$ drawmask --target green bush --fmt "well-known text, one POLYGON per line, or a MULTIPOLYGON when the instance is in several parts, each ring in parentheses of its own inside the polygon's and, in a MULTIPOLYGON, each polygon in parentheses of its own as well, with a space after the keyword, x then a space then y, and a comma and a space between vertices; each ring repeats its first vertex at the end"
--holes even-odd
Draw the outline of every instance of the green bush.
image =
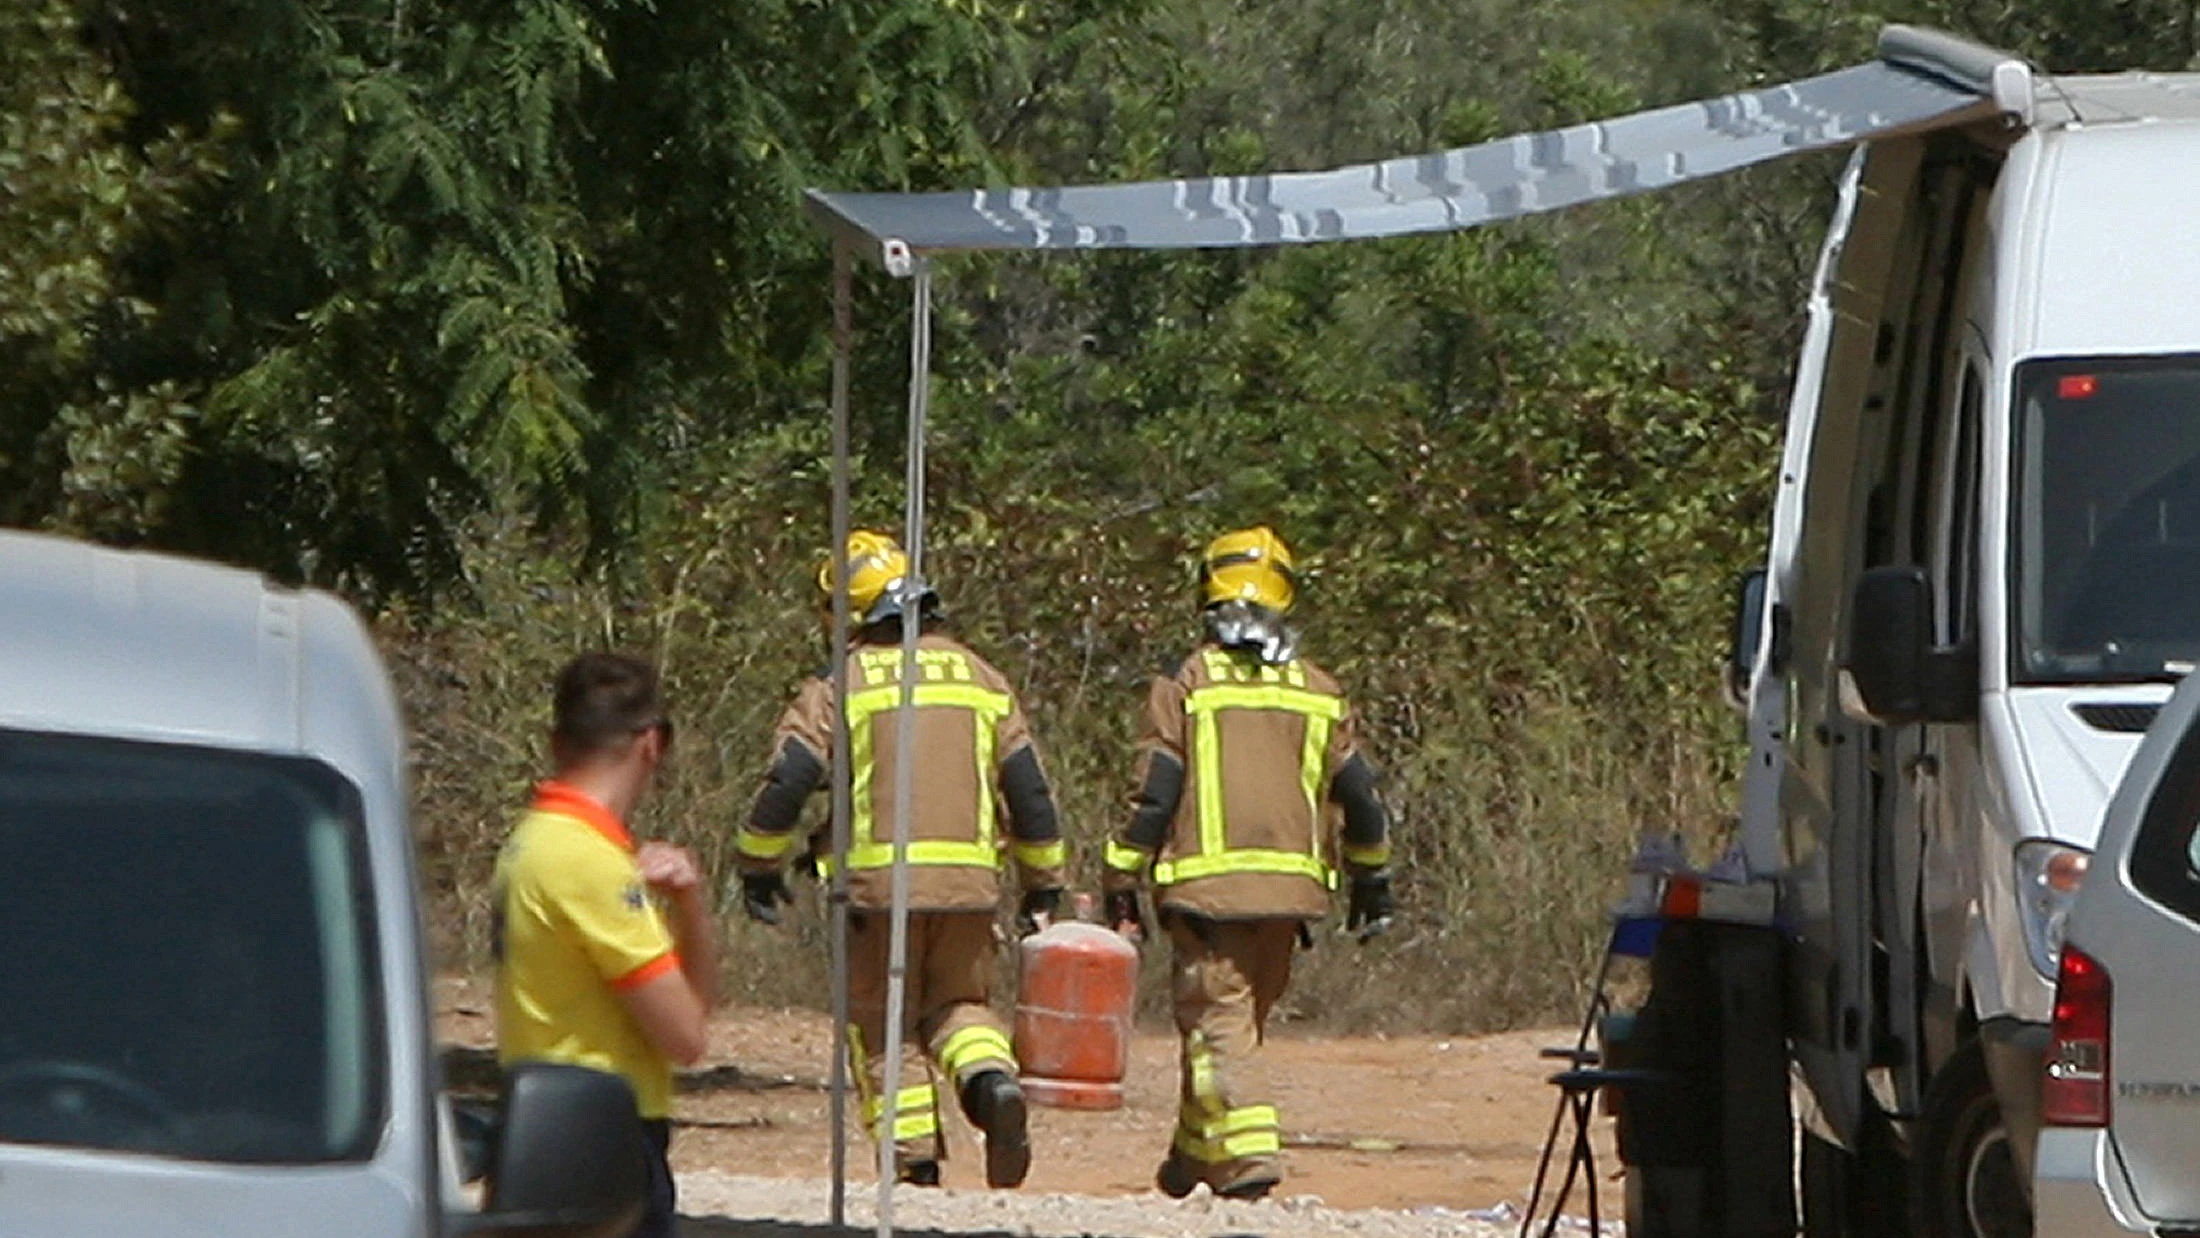
MULTIPOLYGON (((1724 815, 1738 731, 1715 697, 1732 578, 1755 556, 1776 442, 1749 387, 1712 365, 1693 373, 1618 346, 1523 345, 1519 368, 1475 375, 1448 406, 1361 355, 1343 327, 1332 354, 1308 359, 1267 344, 1256 320, 1224 337, 1232 352, 1190 374, 1162 346, 1122 364, 1015 359, 989 370, 982 355, 941 386, 930 471, 929 569, 957 626, 1016 682, 1035 723, 1087 889, 1101 840, 1126 812, 1136 724, 1148 677, 1185 653, 1196 636, 1191 555, 1215 531, 1272 522, 1301 552, 1308 650, 1351 688, 1396 821, 1404 927, 1364 952, 1327 940, 1309 955, 1285 1015, 1328 1027, 1482 1029, 1567 1014, 1589 970, 1635 838, 1644 830, 1709 835, 1724 815), (1169 404, 1130 407, 1137 391, 1173 383, 1169 404)), ((660 660, 681 717, 677 758, 642 828, 691 844, 724 881, 731 833, 752 796, 773 721, 796 682, 825 661, 811 578, 825 542, 827 478, 818 426, 766 433, 694 466, 693 481, 634 555, 576 570, 570 547, 513 517, 475 529, 464 552, 471 600, 429 613, 393 607, 382 621, 419 734, 417 777, 426 865, 451 962, 479 961, 494 848, 539 764, 548 678, 581 647, 625 646, 660 660)), ((748 927, 727 898, 730 991, 745 1002, 818 1002, 824 938, 813 914, 787 934, 748 927)), ((1291 319, 1322 295, 1323 270, 1266 267, 1233 313, 1291 319)), ((899 472, 868 456, 857 467, 859 522, 896 524, 899 472)))

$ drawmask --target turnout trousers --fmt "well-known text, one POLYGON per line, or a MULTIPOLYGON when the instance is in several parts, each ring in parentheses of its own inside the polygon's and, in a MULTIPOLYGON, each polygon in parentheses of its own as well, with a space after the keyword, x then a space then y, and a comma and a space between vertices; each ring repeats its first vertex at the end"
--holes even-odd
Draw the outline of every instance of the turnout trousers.
POLYGON ((1186 1180, 1204 1181, 1217 1193, 1263 1181, 1280 1180, 1280 1121, 1258 1066, 1266 1018, 1287 987, 1300 924, 1298 919, 1219 920, 1164 912, 1171 941, 1174 1011, 1181 1042, 1180 1110, 1169 1159, 1186 1180))
POLYGON ((999 1070, 1014 1075, 1017 1069, 1009 1035, 987 1002, 995 965, 994 913, 987 911, 917 911, 909 912, 902 1077, 890 1087, 885 1077, 887 999, 892 918, 883 910, 857 909, 850 915, 849 954, 851 1072, 859 1095, 866 1129, 877 1135, 882 1114, 891 1108, 897 1167, 945 1158, 936 1081, 944 1078, 959 1096, 962 1086, 982 1071, 999 1070))

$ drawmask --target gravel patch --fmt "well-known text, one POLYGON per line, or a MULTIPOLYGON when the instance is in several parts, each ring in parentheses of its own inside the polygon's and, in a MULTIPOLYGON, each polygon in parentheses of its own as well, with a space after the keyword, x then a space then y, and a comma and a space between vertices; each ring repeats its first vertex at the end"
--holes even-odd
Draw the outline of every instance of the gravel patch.
MULTIPOLYGON (((1222 1200, 1202 1189, 1181 1202, 1157 1193, 1107 1197, 1001 1191, 903 1190, 895 1195, 894 1218, 897 1231, 908 1234, 1006 1235, 1015 1238, 1207 1238, 1212 1235, 1262 1235, 1293 1238, 1515 1238, 1517 1225, 1478 1219, 1465 1212, 1439 1208, 1404 1211, 1331 1209, 1314 1196, 1291 1196, 1252 1203, 1222 1200)), ((682 1173, 679 1184, 684 1238, 819 1238, 828 1233, 829 1183, 822 1179, 759 1178, 707 1171, 682 1173)), ((868 1183, 850 1183, 847 1219, 855 1229, 868 1233, 875 1225, 875 1189, 868 1183)))

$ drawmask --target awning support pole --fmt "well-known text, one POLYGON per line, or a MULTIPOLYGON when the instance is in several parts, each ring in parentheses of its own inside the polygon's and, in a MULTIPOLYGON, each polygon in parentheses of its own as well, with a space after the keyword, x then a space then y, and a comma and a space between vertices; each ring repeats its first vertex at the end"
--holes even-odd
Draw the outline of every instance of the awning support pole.
MULTIPOLYGON (((907 595, 902 606, 900 687, 896 728, 891 916, 886 1021, 886 1050, 879 1137, 878 1238, 892 1237, 892 1193, 895 1182, 895 1133, 904 1045, 910 873, 907 853, 912 812, 916 722, 914 704, 921 605, 907 595)), ((912 583, 924 579, 925 495, 925 434, 928 409, 931 326, 931 271, 929 259, 920 254, 914 259, 909 406, 907 431, 904 540, 912 583)))
MULTIPOLYGON (((831 1224, 837 1229, 845 1224, 846 1184, 846 1114, 849 1079, 848 853, 852 804, 852 772, 846 757, 849 747, 846 710, 835 710, 830 815, 831 848, 834 862, 829 882, 829 921, 832 1036, 830 1086, 831 1224)), ((852 339, 852 259, 846 244, 834 245, 832 307, 833 353, 830 384, 832 469, 831 482, 831 553, 835 566, 832 600, 831 672, 835 701, 846 701, 850 633, 847 546, 851 526, 849 392, 852 339)))

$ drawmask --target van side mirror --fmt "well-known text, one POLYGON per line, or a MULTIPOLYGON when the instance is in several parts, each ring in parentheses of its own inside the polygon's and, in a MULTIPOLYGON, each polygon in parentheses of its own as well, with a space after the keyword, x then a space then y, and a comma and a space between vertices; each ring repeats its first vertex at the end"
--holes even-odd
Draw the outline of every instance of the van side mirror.
POLYGON ((461 1183, 471 1183, 483 1180, 490 1173, 491 1161, 500 1133, 497 1123, 501 1120, 500 1106, 471 1098, 451 1097, 449 1103, 453 1137, 456 1142, 461 1183))
POLYGON ((649 1186, 643 1130, 632 1088, 621 1078, 604 1072, 563 1064, 523 1063, 507 1075, 498 1142, 491 1155, 485 1204, 467 1232, 533 1238, 619 1238, 632 1230, 642 1216, 649 1186))
POLYGON ((1923 568, 1911 565, 1867 569, 1856 588, 1851 608, 1844 673, 1851 681, 1868 720, 1885 726, 1919 722, 1961 722, 1976 716, 1977 672, 1974 646, 1937 647, 1934 643, 1932 590, 1923 568))

